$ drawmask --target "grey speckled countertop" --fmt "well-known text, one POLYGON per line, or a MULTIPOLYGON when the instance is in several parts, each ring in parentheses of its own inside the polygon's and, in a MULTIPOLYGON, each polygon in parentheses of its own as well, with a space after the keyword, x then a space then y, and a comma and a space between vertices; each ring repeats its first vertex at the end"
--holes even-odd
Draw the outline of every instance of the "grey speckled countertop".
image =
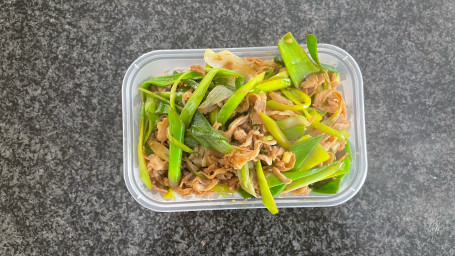
POLYGON ((0 255, 25 254, 107 254, 274 255, 454 255, 455 106, 455 1, 305 1, 301 3, 289 1, 266 1, 260 4, 251 1, 229 2, 165 1, 7 1, 0 2, 0 255), (265 209, 168 213, 156 213, 141 207, 129 194, 123 180, 122 153, 121 83, 127 68, 140 54, 157 49, 264 46, 274 44, 286 31, 292 31, 299 40, 313 31, 321 42, 334 44, 348 51, 357 61, 363 73, 364 84, 369 172, 364 187, 353 199, 342 205, 330 208, 283 209, 273 218, 265 209))

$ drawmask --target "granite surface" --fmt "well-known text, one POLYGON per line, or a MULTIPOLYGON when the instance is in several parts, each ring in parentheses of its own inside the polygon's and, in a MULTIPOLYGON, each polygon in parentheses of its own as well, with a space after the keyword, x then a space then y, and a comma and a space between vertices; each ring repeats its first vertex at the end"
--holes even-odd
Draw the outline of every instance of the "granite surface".
POLYGON ((105 255, 131 254, 172 255, 455 255, 454 169, 455 113, 455 2, 449 0, 437 1, 264 1, 259 4, 252 1, 221 1, 211 4, 212 1, 6 1, 0 3, 0 255, 105 255), (299 40, 309 33, 315 33, 321 42, 334 44, 348 51, 357 61, 363 73, 365 101, 369 174, 361 191, 347 203, 330 208, 282 209, 277 216, 272 216, 263 209, 172 213, 157 213, 140 206, 129 194, 123 180, 122 153, 121 83, 127 68, 140 54, 157 49, 260 46, 273 45, 286 31, 292 31, 299 40))

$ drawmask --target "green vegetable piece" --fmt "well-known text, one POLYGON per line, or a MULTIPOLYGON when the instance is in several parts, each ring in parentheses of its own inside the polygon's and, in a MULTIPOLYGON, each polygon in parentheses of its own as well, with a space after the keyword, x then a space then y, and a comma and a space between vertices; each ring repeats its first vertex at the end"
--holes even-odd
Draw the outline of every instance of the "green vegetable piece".
POLYGON ((289 183, 283 191, 284 192, 289 192, 300 188, 311 184, 315 183, 324 179, 328 176, 334 173, 339 169, 341 168, 342 164, 342 162, 337 161, 327 166, 323 169, 318 172, 306 177, 295 180, 290 184, 289 183))
POLYGON ((263 92, 269 92, 279 90, 290 87, 292 83, 288 75, 287 71, 283 71, 272 77, 268 79, 261 82, 256 88, 257 89, 263 92))
POLYGON ((138 88, 139 90, 145 94, 145 95, 150 97, 153 98, 160 100, 162 102, 169 104, 169 100, 153 92, 146 90, 148 89, 138 88))
POLYGON ((298 126, 289 127, 291 128, 282 129, 283 134, 289 139, 287 140, 291 140, 291 141, 303 136, 305 132, 306 128, 306 125, 296 125, 298 126))
POLYGON ((167 115, 170 107, 170 105, 161 101, 158 101, 158 103, 156 107, 155 113, 159 115, 167 115))
POLYGON ((226 184, 220 183, 219 183, 215 185, 211 190, 216 192, 223 196, 229 196, 225 193, 232 193, 236 192, 236 191, 229 189, 229 188, 226 184))
POLYGON ((345 176, 343 175, 336 178, 325 183, 320 183, 322 182, 315 183, 312 187, 312 192, 322 194, 334 194, 338 193, 339 188, 343 177, 345 176))
MULTIPOLYGON (((174 143, 170 142, 169 145, 169 160, 168 177, 169 183, 171 187, 175 187, 179 185, 181 177, 181 169, 182 153, 182 149, 174 143)), ((169 135, 176 139, 179 142, 183 143, 184 139, 184 135, 185 129, 184 125, 176 111, 170 107, 168 116, 169 122, 169 135)))
POLYGON ((319 182, 314 184, 313 187, 313 192, 317 193, 326 194, 334 194, 338 193, 339 187, 341 182, 345 175, 345 174, 349 173, 352 159, 352 156, 350 142, 348 141, 346 145, 344 151, 349 155, 341 161, 343 162, 342 168, 337 171, 333 174, 326 177, 325 179, 336 177, 334 180, 329 181, 326 183, 319 182))
POLYGON ((288 78, 274 79, 273 78, 268 81, 266 81, 257 86, 257 89, 263 92, 268 92, 275 91, 290 87, 291 85, 291 80, 288 78))
POLYGON ((286 187, 286 184, 283 184, 270 188, 270 191, 273 197, 275 197, 280 194, 285 187, 286 187))
POLYGON ((308 75, 319 72, 318 68, 311 60, 302 48, 297 42, 290 32, 282 37, 278 44, 278 47, 290 77, 295 87, 299 87, 301 83, 308 75))
POLYGON ((209 119, 212 126, 216 123, 216 119, 218 114, 220 110, 220 108, 216 107, 214 110, 209 113, 209 119))
POLYGON ((337 72, 335 67, 325 64, 321 64, 318 57, 317 46, 317 40, 314 34, 310 34, 306 36, 306 40, 308 51, 310 54, 313 60, 324 70, 322 71, 329 70, 333 72, 337 72))
POLYGON ((314 34, 310 34, 306 36, 306 40, 308 51, 310 54, 313 60, 319 65, 320 65, 317 49, 317 40, 314 34))
POLYGON ((255 194, 254 186, 252 178, 252 175, 250 175, 250 171, 248 167, 248 163, 247 163, 239 170, 237 170, 237 175, 239 179, 239 183, 243 190, 255 197, 256 197, 256 192, 255 194))
POLYGON ((198 147, 199 143, 196 139, 194 139, 190 133, 190 132, 187 131, 185 134, 184 139, 184 144, 192 148, 198 147))
POLYGON ((277 120, 276 122, 280 129, 285 129, 300 125, 308 125, 308 121, 304 116, 300 115, 296 116, 295 116, 280 120, 277 120))
MULTIPOLYGON (((148 89, 150 85, 154 85, 162 87, 168 86, 174 83, 176 79, 177 79, 182 75, 179 73, 175 74, 166 76, 163 76, 152 78, 146 81, 142 84, 141 88, 146 89, 148 89)), ((193 71, 189 71, 182 79, 191 79, 195 80, 202 79, 203 75, 201 73, 193 71)))
POLYGON ((311 99, 309 95, 299 89, 295 88, 290 88, 289 90, 295 95, 296 95, 300 102, 303 102, 300 104, 306 105, 304 106, 309 107, 311 104, 311 99))
POLYGON ((327 194, 334 194, 338 193, 339 188, 341 182, 345 175, 345 174, 349 173, 351 160, 348 156, 342 160, 343 164, 341 168, 337 171, 331 175, 327 176, 324 180, 334 177, 336 178, 334 179, 324 183, 323 181, 315 183, 312 187, 313 189, 312 191, 316 193, 327 194))
POLYGON ((299 170, 299 169, 302 164, 307 158, 309 156, 316 146, 320 141, 322 139, 323 135, 317 137, 306 141, 300 142, 302 143, 295 144, 291 147, 291 151, 295 154, 296 160, 294 166, 290 171, 294 171, 299 170))
MULTIPOLYGON (((235 77, 235 84, 236 88, 239 88, 244 82, 244 76, 235 72, 231 70, 220 68, 219 67, 219 71, 216 76, 217 77, 224 77, 222 76, 229 77, 235 77)), ((214 69, 212 68, 205 68, 206 73, 207 72, 209 72, 214 69)))
POLYGON ((345 130, 340 131, 328 126, 321 123, 317 121, 313 121, 311 124, 312 127, 332 136, 336 137, 340 140, 345 140, 350 137, 349 131, 345 130))
MULTIPOLYGON (((137 152, 138 157, 139 171, 140 176, 145 185, 150 189, 152 188, 151 182, 150 179, 146 165, 145 158, 143 150, 144 122, 145 122, 143 113, 142 115, 141 113, 140 124, 139 138, 137 152)), ((143 105, 143 111, 140 112, 145 112, 144 107, 143 105)))
POLYGON ((236 192, 239 194, 245 199, 253 198, 253 196, 241 188, 239 188, 236 192))
POLYGON ((266 180, 264 174, 260 161, 257 161, 256 166, 256 171, 260 190, 261 194, 262 201, 265 207, 273 214, 279 213, 278 212, 278 210, 271 193, 266 180))
POLYGON ((262 113, 260 115, 263 122, 265 126, 268 131, 277 141, 281 146, 287 150, 290 148, 290 143, 277 124, 273 119, 266 115, 262 113))
POLYGON ((287 105, 280 103, 277 102, 273 100, 270 100, 266 102, 266 106, 270 108, 283 111, 286 110, 296 111, 300 111, 306 108, 307 108, 307 106, 302 104, 296 105, 287 105))
POLYGON ((330 158, 330 156, 324 148, 319 144, 317 144, 315 148, 310 154, 307 159, 303 162, 299 170, 308 170, 314 167, 315 166, 320 164, 326 161, 330 158))
POLYGON ((328 70, 334 72, 338 74, 336 68, 333 66, 326 64, 321 64, 323 63, 319 64, 322 65, 320 66, 326 70, 328 70))
POLYGON ((285 96, 287 98, 293 102, 295 104, 300 105, 304 105, 304 109, 309 107, 311 104, 311 98, 305 93, 299 89, 295 88, 290 88, 282 90, 281 91, 285 96))
POLYGON ((211 82, 213 78, 219 71, 219 69, 212 69, 211 71, 206 74, 206 75, 199 84, 198 86, 186 104, 182 111, 180 115, 186 129, 188 127, 193 117, 204 97, 211 82))
POLYGON ((199 83, 192 79, 182 79, 182 82, 190 86, 191 88, 196 89, 198 87, 199 83))
POLYGON ((195 153, 197 152, 187 146, 183 143, 179 141, 169 134, 168 137, 169 141, 174 144, 181 149, 186 152, 191 153, 195 153))
POLYGON ((236 108, 247 94, 260 82, 263 80, 264 76, 265 73, 263 72, 235 91, 234 93, 227 101, 223 106, 217 116, 217 122, 222 124, 223 125, 224 125, 236 108))
MULTIPOLYGON (((294 181, 295 180, 312 175, 316 173, 325 168, 325 165, 324 167, 316 168, 311 170, 301 171, 291 171, 283 172, 282 174, 286 177, 294 181)), ((265 172, 265 176, 268 184, 270 188, 284 184, 282 181, 271 172, 265 172)))
POLYGON ((146 134, 145 132, 145 136, 143 139, 143 144, 146 145, 146 141, 147 141, 150 135, 156 128, 159 121, 159 116, 155 114, 156 108, 156 103, 154 99, 146 98, 146 100, 144 104, 145 110, 145 116, 147 117, 147 121, 145 127, 148 127, 146 134))
POLYGON ((304 141, 306 141, 312 138, 310 135, 305 135, 303 136, 296 141, 295 142, 294 144, 296 144, 300 143, 304 141))
POLYGON ((175 196, 174 192, 170 187, 169 189, 163 196, 164 199, 170 199, 175 200, 175 196))
POLYGON ((265 71, 265 75, 264 78, 265 80, 268 79, 273 76, 274 70, 275 69, 271 67, 269 68, 265 71))
POLYGON ((205 147, 212 150, 215 150, 221 153, 226 154, 230 153, 234 148, 227 140, 224 136, 214 129, 200 112, 196 112, 193 122, 189 129, 189 133, 190 133, 192 137, 205 147))
POLYGON ((208 73, 216 69, 218 70, 217 75, 218 76, 229 76, 238 77, 242 77, 244 76, 240 74, 228 69, 220 68, 204 68, 204 70, 208 73))
POLYGON ((171 88, 170 95, 169 99, 171 108, 174 108, 175 110, 175 100, 177 87, 180 82, 184 76, 191 72, 192 71, 187 71, 187 72, 180 74, 180 75, 174 82, 171 88))

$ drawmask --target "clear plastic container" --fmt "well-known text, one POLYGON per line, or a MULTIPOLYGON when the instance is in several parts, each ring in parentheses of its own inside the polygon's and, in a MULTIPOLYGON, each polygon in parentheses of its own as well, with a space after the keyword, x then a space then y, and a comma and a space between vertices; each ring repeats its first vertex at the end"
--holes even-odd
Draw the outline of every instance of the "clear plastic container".
MULTIPOLYGON (((123 117, 124 176, 127 188, 135 199, 142 205, 152 210, 165 212, 209 210, 250 208, 264 208, 260 198, 255 199, 243 200, 239 195, 235 194, 229 197, 223 197, 217 194, 210 197, 198 197, 194 196, 184 197, 177 196, 176 200, 170 201, 163 199, 160 193, 148 189, 140 178, 136 151, 138 142, 139 124, 139 111, 141 103, 141 99, 138 87, 149 78, 162 75, 166 72, 177 70, 188 69, 190 65, 204 64, 203 57, 205 49, 184 49, 182 50, 165 50, 153 51, 145 54, 134 61, 127 71, 123 81, 122 93, 123 117)), ((350 139, 353 155, 353 159, 350 172, 343 180, 337 195, 325 195, 312 193, 305 196, 298 196, 291 194, 284 196, 278 196, 275 200, 278 208, 295 207, 323 207, 334 206, 345 202, 350 199, 359 191, 363 184, 367 173, 367 162, 366 139, 364 116, 363 82, 361 72, 355 60, 346 52, 340 48, 329 44, 318 44, 320 62, 335 66, 340 74, 341 78, 340 89, 343 93, 348 108, 348 119, 352 125, 349 131, 351 135, 350 139)), ((275 45, 274 47, 229 48, 228 50, 241 57, 259 57, 265 59, 272 59, 280 53, 275 45)))

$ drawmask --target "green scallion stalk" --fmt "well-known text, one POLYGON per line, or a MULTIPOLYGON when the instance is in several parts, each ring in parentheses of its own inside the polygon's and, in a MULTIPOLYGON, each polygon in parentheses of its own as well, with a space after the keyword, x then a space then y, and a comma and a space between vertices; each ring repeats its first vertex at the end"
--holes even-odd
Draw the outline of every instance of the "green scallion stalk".
POLYGON ((244 98, 257 84, 263 80, 265 73, 266 72, 263 72, 235 91, 233 95, 228 99, 221 109, 217 116, 217 122, 222 124, 223 125, 224 125, 236 108, 244 98))
POLYGON ((174 108, 175 110, 175 103, 176 93, 177 87, 180 82, 185 75, 192 71, 187 71, 187 72, 180 74, 180 75, 174 82, 171 88, 170 95, 170 100, 169 98, 171 108, 174 108))
POLYGON ((219 69, 211 69, 201 81, 196 89, 192 94, 192 95, 186 104, 181 113, 181 119, 184 124, 185 128, 187 128, 193 117, 197 109, 202 101, 213 78, 219 71, 219 69))
POLYGON ((273 109, 282 111, 286 110, 297 111, 301 111, 306 108, 309 106, 307 106, 302 104, 296 105, 287 105, 280 103, 277 102, 273 100, 270 100, 266 102, 266 106, 273 109))
POLYGON ((294 116, 284 119, 275 121, 280 128, 281 129, 285 129, 293 127, 299 125, 308 125, 308 121, 305 117, 301 115, 296 115, 298 116, 294 116))
POLYGON ((263 92, 269 92, 279 90, 290 87, 293 84, 288 76, 287 71, 283 71, 272 77, 260 83, 256 88, 257 89, 263 92))
MULTIPOLYGON (((175 187, 179 185, 181 177, 181 169, 182 153, 182 149, 174 143, 170 142, 169 145, 169 158, 168 179, 171 187, 175 187)), ((168 114, 169 122, 169 135, 176 139, 178 141, 183 144, 185 128, 177 112, 171 107, 168 114)))
POLYGON ((318 172, 306 177, 295 180, 284 189, 283 192, 289 192, 300 188, 317 182, 321 180, 323 180, 328 176, 334 173, 341 168, 342 164, 341 162, 334 162, 318 172))
POLYGON ((328 126, 316 121, 313 121, 311 124, 312 127, 332 136, 336 137, 340 140, 345 140, 350 137, 349 131, 345 130, 340 131, 328 126))
POLYGON ((265 126, 268 131, 282 147, 288 150, 291 146, 289 141, 283 133, 277 124, 273 119, 266 115, 262 113, 260 115, 263 122, 265 126))
POLYGON ((143 146, 144 126, 145 121, 144 114, 145 110, 143 105, 140 120, 140 125, 139 138, 137 150, 138 159, 139 167, 139 173, 142 180, 146 186, 150 189, 152 188, 151 182, 150 179, 146 165, 145 158, 143 150, 143 146))
POLYGON ((302 164, 299 170, 308 170, 319 164, 320 164, 326 161, 330 158, 330 156, 324 148, 319 144, 317 144, 313 151, 312 151, 308 157, 302 164))
POLYGON ((299 87, 301 83, 308 75, 319 72, 318 68, 311 60, 305 52, 292 35, 291 33, 288 33, 282 37, 278 44, 278 47, 290 77, 295 87, 299 87))
POLYGON ((169 134, 168 137, 169 141, 174 144, 178 147, 184 151, 188 153, 195 153, 197 152, 187 146, 183 143, 179 141, 169 134))
MULTIPOLYGON (((162 87, 168 86, 174 84, 172 83, 182 75, 179 73, 167 76, 163 76, 152 78, 146 81, 142 84, 141 88, 146 89, 148 89, 150 85, 154 85, 162 87)), ((193 71, 189 71, 191 72, 187 72, 187 74, 181 79, 191 79, 196 80, 201 79, 204 77, 201 73, 193 71)))
POLYGON ((261 194, 262 201, 265 207, 273 214, 279 213, 278 212, 278 210, 273 198, 266 180, 264 174, 260 161, 257 161, 256 166, 256 171, 260 190, 261 194))

